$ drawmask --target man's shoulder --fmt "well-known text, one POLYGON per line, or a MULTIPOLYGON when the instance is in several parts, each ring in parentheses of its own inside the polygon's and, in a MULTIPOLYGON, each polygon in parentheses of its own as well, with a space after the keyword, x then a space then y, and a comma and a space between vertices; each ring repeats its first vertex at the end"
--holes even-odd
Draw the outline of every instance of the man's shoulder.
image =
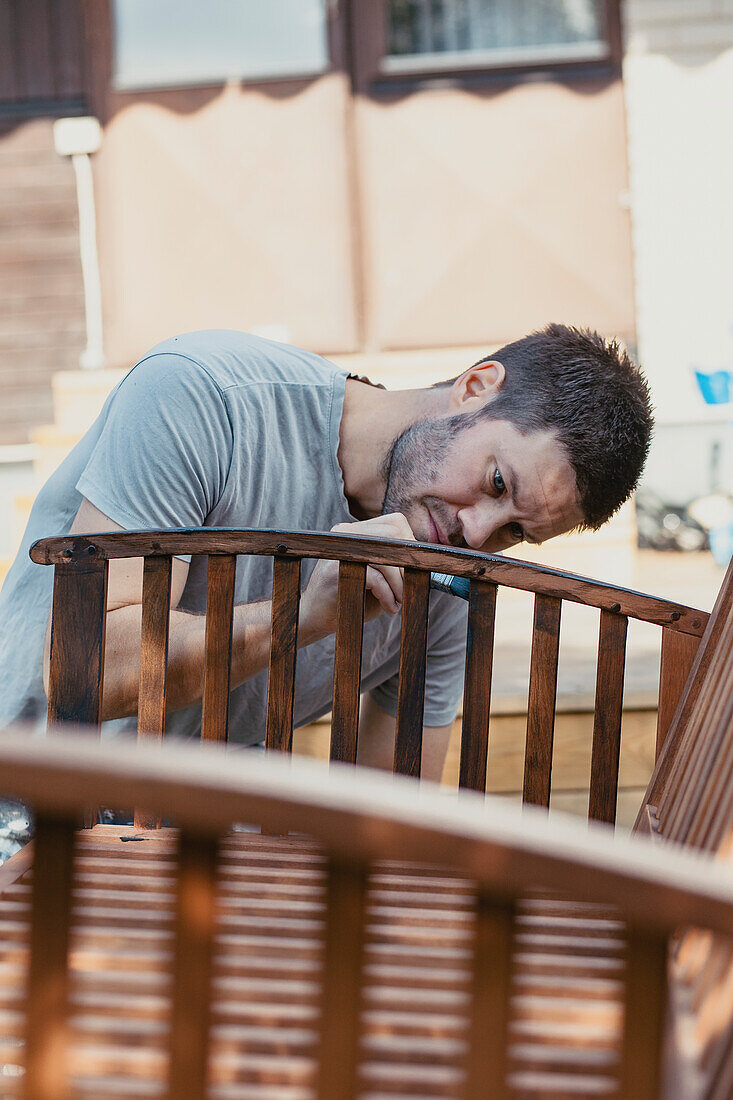
POLYGON ((238 388, 262 385, 288 385, 329 386, 334 376, 346 373, 315 353, 287 344, 234 330, 202 330, 173 337, 158 344, 145 356, 143 362, 162 356, 174 356, 203 370, 222 391, 238 388))

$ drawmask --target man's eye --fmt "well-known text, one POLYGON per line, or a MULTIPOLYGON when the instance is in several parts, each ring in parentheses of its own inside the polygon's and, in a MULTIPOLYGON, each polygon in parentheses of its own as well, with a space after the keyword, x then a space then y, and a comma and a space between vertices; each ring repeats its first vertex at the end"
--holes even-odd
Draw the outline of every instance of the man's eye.
POLYGON ((494 473, 493 478, 493 486, 500 495, 506 491, 506 487, 499 469, 497 468, 494 473))
POLYGON ((513 540, 517 543, 524 541, 525 536, 524 531, 521 525, 517 523, 513 523, 509 525, 510 534, 513 540))

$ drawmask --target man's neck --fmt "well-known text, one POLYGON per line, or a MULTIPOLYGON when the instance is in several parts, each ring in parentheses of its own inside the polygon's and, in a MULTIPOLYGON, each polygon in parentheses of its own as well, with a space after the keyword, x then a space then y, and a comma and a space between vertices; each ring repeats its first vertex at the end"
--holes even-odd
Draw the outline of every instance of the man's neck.
POLYGON ((346 496, 352 513, 358 519, 368 518, 381 514, 385 490, 385 465, 395 440, 411 424, 447 410, 447 391, 439 389, 422 389, 389 391, 364 384, 354 379, 347 379, 340 429, 340 440, 337 455, 343 476, 346 496))

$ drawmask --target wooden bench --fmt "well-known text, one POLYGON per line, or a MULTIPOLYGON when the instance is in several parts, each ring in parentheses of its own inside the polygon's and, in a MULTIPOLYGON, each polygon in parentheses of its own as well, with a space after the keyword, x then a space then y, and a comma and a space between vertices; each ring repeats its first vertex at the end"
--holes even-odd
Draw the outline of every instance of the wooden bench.
MULTIPOLYGON (((4 885, 0 901, 1 1095, 53 1100, 164 1096, 181 1100, 209 1097, 248 1100, 387 1098, 654 1097, 730 1096, 729 1091, 681 1091, 682 1072, 698 1070, 682 1058, 663 1093, 660 1081, 668 944, 680 926, 700 925, 695 957, 670 968, 675 1030, 693 1027, 708 999, 691 1003, 685 970, 711 969, 710 952, 733 936, 733 873, 705 857, 547 817, 539 808, 522 811, 469 791, 427 800, 415 783, 338 766, 338 775, 319 762, 254 756, 245 770, 211 747, 110 745, 71 735, 44 744, 22 737, 0 738, 0 762, 7 791, 37 807, 33 868, 4 885), (104 826, 78 831, 75 820, 85 804, 118 800, 145 806, 181 826, 148 833, 104 826), (241 821, 259 822, 275 837, 231 829, 241 821)), ((714 1031, 731 1019, 714 1011, 714 1031)), ((730 1049, 720 1065, 730 1081, 730 1049)))
POLYGON ((657 747, 661 746, 708 620, 704 611, 535 565, 451 548, 439 549, 408 542, 382 542, 361 537, 269 531, 202 530, 122 533, 43 540, 30 551, 35 561, 55 565, 54 602, 48 718, 51 726, 68 721, 99 725, 104 644, 104 613, 108 560, 144 557, 139 732, 145 736, 163 736, 171 554, 208 555, 208 603, 205 668, 203 672, 203 740, 227 740, 231 630, 236 554, 259 554, 273 557, 273 614, 266 738, 267 748, 291 750, 300 563, 303 558, 329 558, 341 561, 330 758, 351 763, 356 759, 364 583, 367 563, 397 564, 405 568, 400 679, 394 771, 415 776, 420 774, 429 570, 449 573, 471 581, 459 786, 485 790, 497 588, 502 585, 534 593, 535 605, 529 686, 523 800, 548 807, 550 798, 560 627, 563 600, 600 608, 595 708, 588 812, 591 819, 615 822, 627 624, 630 617, 662 627, 657 747))
MULTIPOLYGON (((69 962, 72 1025, 69 1049, 74 1096, 202 1096, 276 1100, 420 1097, 726 1097, 732 1071, 730 990, 731 876, 712 859, 726 856, 731 827, 733 577, 730 570, 699 649, 708 616, 692 609, 505 559, 342 537, 272 533, 158 533, 46 541, 33 551, 39 560, 57 561, 50 714, 56 720, 98 718, 103 647, 103 609, 107 555, 146 556, 142 674, 146 733, 163 731, 167 556, 173 552, 212 552, 209 577, 232 577, 235 552, 274 553, 273 645, 267 736, 271 747, 288 749, 292 730, 292 672, 299 555, 343 558, 332 758, 349 761, 355 756, 359 613, 365 562, 379 560, 406 565, 396 770, 419 775, 421 644, 429 568, 466 576, 472 580, 460 784, 480 790, 486 770, 491 643, 497 582, 527 588, 536 594, 524 799, 548 805, 560 600, 571 599, 601 607, 599 670, 590 797, 591 817, 614 820, 626 616, 636 616, 663 626, 659 743, 669 731, 638 822, 651 837, 617 841, 603 828, 590 837, 531 809, 524 820, 474 793, 428 800, 410 785, 385 791, 385 780, 344 770, 331 783, 310 763, 299 776, 250 757, 234 779, 230 761, 194 763, 186 750, 182 770, 157 747, 139 759, 100 745, 89 758, 64 738, 3 751, 8 794, 27 799, 41 809, 33 872, 34 918, 28 916, 31 853, 26 849, 4 868, 0 915, 7 950, 0 962, 0 1008, 10 1011, 24 987, 27 926, 31 920, 28 1019, 16 1022, 15 1040, 26 1034, 27 1096, 68 1097, 59 1069, 67 1001, 63 975, 69 962), (182 831, 104 827, 75 833, 69 814, 97 801, 139 806, 141 824, 168 815, 182 831), (225 831, 239 819, 303 837, 225 831), (681 843, 705 850, 693 858, 672 846, 681 843), (673 934, 674 930, 687 923, 707 930, 673 934)), ((204 729, 225 736, 222 712, 232 588, 217 582, 209 609, 204 729)))

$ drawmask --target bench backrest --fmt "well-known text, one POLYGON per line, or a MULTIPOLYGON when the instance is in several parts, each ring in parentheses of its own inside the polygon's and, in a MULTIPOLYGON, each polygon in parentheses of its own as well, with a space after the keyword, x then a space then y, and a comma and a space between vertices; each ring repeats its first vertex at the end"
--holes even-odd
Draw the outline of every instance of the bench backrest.
POLYGON ((291 750, 301 559, 330 558, 341 562, 330 759, 352 763, 356 760, 365 579, 368 562, 404 566, 404 595, 394 771, 415 777, 420 775, 429 582, 431 569, 469 579, 470 588, 459 785, 485 791, 497 588, 504 585, 534 593, 535 602, 528 700, 523 799, 547 807, 550 801, 562 601, 571 601, 600 608, 595 706, 589 798, 589 818, 614 823, 616 814, 627 621, 636 618, 662 626, 662 657, 659 701, 658 746, 662 743, 709 616, 703 611, 539 566, 474 552, 332 534, 206 529, 186 531, 126 532, 42 540, 30 550, 34 561, 55 566, 49 705, 49 724, 68 722, 99 724, 104 660, 104 622, 108 560, 144 557, 142 637, 138 724, 141 736, 161 737, 164 732, 171 554, 208 555, 208 589, 202 732, 203 740, 226 741, 236 554, 259 554, 273 557, 273 603, 266 738, 268 749, 291 750))
MULTIPOLYGON (((640 811, 635 828, 657 835, 665 843, 700 849, 729 864, 733 861, 733 561, 727 572, 640 811)), ((733 942, 692 928, 679 937, 675 949, 673 1013, 684 1013, 690 1003, 696 1007, 695 1023, 687 1035, 688 1056, 696 1059, 694 1095, 714 1100, 727 1100, 733 1093, 733 942)))
POLYGON ((733 827, 733 562, 729 566, 670 728, 668 736, 646 793, 637 825, 643 828, 645 814, 651 813, 657 820, 659 833, 668 840, 714 852, 731 839, 733 827))

